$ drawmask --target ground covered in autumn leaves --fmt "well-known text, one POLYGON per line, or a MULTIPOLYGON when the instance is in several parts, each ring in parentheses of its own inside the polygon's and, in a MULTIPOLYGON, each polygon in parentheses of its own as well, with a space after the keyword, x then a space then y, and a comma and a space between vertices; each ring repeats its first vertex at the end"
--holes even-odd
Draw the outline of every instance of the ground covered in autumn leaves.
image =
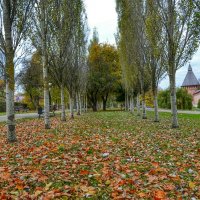
POLYGON ((52 126, 52 130, 43 130, 43 120, 39 119, 18 121, 17 126, 18 142, 13 144, 8 144, 5 139, 6 129, 5 124, 0 123, 0 199, 102 199, 153 199, 157 200, 168 199, 188 199, 195 200, 200 199, 200 118, 197 116, 193 118, 192 115, 184 115, 180 116, 180 124, 181 128, 174 130, 170 129, 170 118, 169 114, 162 114, 161 123, 152 123, 152 113, 148 113, 149 119, 143 120, 129 113, 119 112, 109 112, 89 113, 63 123, 57 117, 51 118, 52 126))

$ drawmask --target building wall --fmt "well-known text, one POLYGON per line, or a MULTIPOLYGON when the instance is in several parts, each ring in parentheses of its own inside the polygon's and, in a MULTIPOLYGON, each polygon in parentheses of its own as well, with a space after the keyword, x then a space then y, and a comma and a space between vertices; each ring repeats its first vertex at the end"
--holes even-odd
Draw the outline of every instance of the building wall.
POLYGON ((192 102, 194 107, 197 107, 199 99, 200 99, 200 93, 194 94, 198 89, 198 87, 196 86, 192 86, 194 87, 185 87, 183 88, 187 89, 188 93, 192 95, 193 97, 193 102, 192 102))
POLYGON ((193 106, 197 107, 198 103, 198 102, 200 99, 200 93, 196 93, 198 94, 194 94, 193 97, 193 106))
POLYGON ((185 87, 187 90, 189 94, 193 95, 198 89, 198 87, 196 86, 192 86, 194 87, 185 87))

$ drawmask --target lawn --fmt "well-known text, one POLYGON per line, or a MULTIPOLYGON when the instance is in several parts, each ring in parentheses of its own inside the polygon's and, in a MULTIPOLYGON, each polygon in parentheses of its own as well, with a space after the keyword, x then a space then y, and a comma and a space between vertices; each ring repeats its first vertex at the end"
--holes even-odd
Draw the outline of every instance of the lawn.
POLYGON ((8 144, 5 139, 6 129, 5 124, 0 123, 0 199, 110 199, 152 199, 156 200, 173 199, 190 199, 195 200, 200 199, 200 119, 199 115, 192 115, 180 114, 180 129, 170 129, 170 114, 166 113, 161 113, 161 123, 152 123, 153 113, 149 111, 147 120, 142 120, 138 117, 126 112, 108 112, 88 113, 62 124, 58 118, 51 118, 52 122, 52 130, 43 130, 43 119, 25 120, 20 120, 17 124, 18 142, 14 144, 8 144))
POLYGON ((6 112, 0 112, 0 116, 6 115, 6 112))

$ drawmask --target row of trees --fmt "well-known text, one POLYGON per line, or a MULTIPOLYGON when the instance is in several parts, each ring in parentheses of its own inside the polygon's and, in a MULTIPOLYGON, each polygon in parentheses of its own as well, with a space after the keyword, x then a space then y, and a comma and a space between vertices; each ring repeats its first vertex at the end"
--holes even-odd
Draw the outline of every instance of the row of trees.
MULTIPOLYGON (((46 130, 50 128, 49 109, 50 96, 49 95, 49 83, 51 82, 54 87, 59 88, 62 108, 61 117, 62 122, 66 120, 65 109, 65 90, 67 89, 69 95, 70 107, 70 114, 72 118, 74 117, 73 106, 76 100, 77 109, 79 114, 82 106, 82 99, 86 100, 86 95, 95 112, 97 109, 97 100, 102 99, 104 111, 108 97, 110 93, 117 89, 121 90, 120 85, 121 70, 123 83, 125 90, 126 108, 130 104, 130 109, 133 113, 134 107, 134 98, 137 97, 137 106, 138 114, 140 114, 140 95, 142 98, 142 118, 146 118, 145 94, 151 88, 154 97, 155 117, 155 121, 159 121, 158 110, 158 102, 157 97, 159 81, 167 74, 169 75, 172 116, 172 127, 178 127, 175 80, 176 71, 188 61, 197 49, 199 45, 200 34, 199 13, 199 1, 175 0, 136 0, 132 1, 120 0, 116 0, 117 6, 118 20, 119 30, 116 36, 117 45, 118 49, 112 45, 99 43, 97 31, 94 31, 93 38, 89 46, 89 53, 87 56, 87 19, 83 2, 82 0, 46 0, 42 1, 38 0, 0 0, 0 68, 5 80, 6 86, 6 102, 8 133, 8 139, 11 143, 17 140, 15 130, 14 100, 15 84, 15 67, 20 63, 24 53, 31 52, 32 56, 25 56, 27 61, 23 62, 25 67, 19 67, 20 73, 19 72, 20 81, 24 88, 31 96, 32 92, 37 93, 42 87, 44 92, 44 121, 46 130)), ((32 99, 35 107, 39 105, 38 94, 32 99)))
MULTIPOLYGON (((121 69, 120 69, 118 52, 115 46, 111 45, 107 43, 99 43, 98 33, 96 29, 94 29, 93 37, 90 42, 89 49, 88 47, 87 65, 82 73, 81 78, 83 78, 81 81, 81 85, 77 87, 83 92, 78 93, 75 98, 79 102, 75 107, 79 107, 79 103, 83 102, 84 98, 88 99, 88 106, 92 107, 93 111, 97 111, 99 102, 103 102, 103 110, 106 110, 106 106, 109 96, 114 93, 119 86, 121 82, 121 69), (80 101, 80 96, 82 101, 80 101), (84 88, 80 88, 84 86, 84 88)), ((29 97, 34 108, 37 108, 42 95, 41 94, 41 89, 43 80, 42 75, 41 56, 37 50, 32 56, 31 60, 26 60, 23 64, 23 70, 21 70, 17 77, 18 85, 25 91, 25 95, 29 97)), ((50 73, 49 81, 51 84, 51 88, 50 102, 52 102, 51 99, 52 94, 57 93, 56 91, 61 86, 56 82, 55 73, 50 73)), ((66 75, 65 74, 66 81, 70 79, 66 75)), ((56 66, 53 66, 53 70, 55 70, 56 66)), ((59 75, 62 75, 67 72, 64 72, 59 75)), ((61 72, 59 69, 57 73, 61 72)), ((72 79, 76 80, 73 76, 72 79)), ((57 103, 58 101, 53 101, 57 103)), ((63 66, 63 64, 60 65, 63 66)), ((59 101, 60 102, 61 97, 59 101)), ((81 110, 81 104, 80 107, 81 110)))
MULTIPOLYGON (((0 52, 5 59, 5 63, 2 64, 3 73, 6 81, 6 96, 8 135, 8 141, 13 142, 17 140, 15 130, 14 100, 15 82, 15 69, 16 63, 23 51, 23 47, 29 46, 32 52, 36 51, 31 61, 42 62, 42 71, 41 76, 44 93, 44 114, 45 128, 50 128, 49 109, 49 82, 50 76, 53 84, 60 88, 62 110, 61 119, 66 121, 65 114, 64 91, 66 87, 70 95, 71 117, 73 117, 73 111, 72 107, 75 96, 85 92, 85 85, 80 83, 86 83, 86 60, 87 26, 85 10, 84 5, 82 0, 46 0, 42 1, 36 0, 13 0, 9 1, 5 0, 0 0, 0 52)), ((34 77, 32 77, 28 80, 34 82, 34 77)), ((23 67, 21 70, 21 76, 23 76, 23 67)), ((23 85, 28 87, 28 81, 23 85)), ((34 63, 30 63, 25 66, 33 65, 34 63)), ((34 88, 25 88, 28 90, 32 90, 34 88)), ((41 73, 41 68, 39 70, 41 73)))
MULTIPOLYGON (((145 93, 148 89, 149 84, 145 83, 147 79, 151 80, 151 89, 154 96, 155 121, 159 121, 158 110, 157 92, 159 83, 166 74, 169 76, 170 84, 170 93, 172 117, 172 128, 178 128, 176 91, 176 71, 187 63, 198 48, 200 40, 199 5, 199 1, 177 0, 138 0, 132 1, 120 0, 116 0, 118 17, 118 22, 119 30, 117 36, 117 41, 120 54, 120 60, 122 68, 124 86, 126 90, 127 99, 130 99, 130 105, 133 101, 133 96, 138 96, 138 115, 139 113, 139 96, 141 93, 142 99, 142 117, 146 119, 145 100, 145 93)), ((133 105, 129 107, 132 109, 133 105)))

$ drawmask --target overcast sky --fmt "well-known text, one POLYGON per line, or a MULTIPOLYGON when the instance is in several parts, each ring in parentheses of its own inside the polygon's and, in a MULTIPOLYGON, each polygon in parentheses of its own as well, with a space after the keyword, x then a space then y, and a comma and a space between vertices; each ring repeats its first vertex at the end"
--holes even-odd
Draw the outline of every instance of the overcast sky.
MULTIPOLYGON (((115 44, 115 40, 114 35, 116 33, 117 23, 117 14, 115 10, 115 0, 85 0, 86 12, 87 12, 89 28, 90 28, 90 36, 91 38, 93 28, 96 27, 98 31, 99 35, 100 42, 108 42, 112 44, 115 44)), ((198 79, 200 78, 200 49, 193 57, 193 58, 190 62, 194 72, 198 79)), ((188 64, 187 65, 183 67, 177 71, 176 80, 177 86, 181 86, 187 72, 188 64)), ((160 85, 161 88, 166 88, 170 85, 169 84, 168 78, 167 78, 161 82, 160 85)))

